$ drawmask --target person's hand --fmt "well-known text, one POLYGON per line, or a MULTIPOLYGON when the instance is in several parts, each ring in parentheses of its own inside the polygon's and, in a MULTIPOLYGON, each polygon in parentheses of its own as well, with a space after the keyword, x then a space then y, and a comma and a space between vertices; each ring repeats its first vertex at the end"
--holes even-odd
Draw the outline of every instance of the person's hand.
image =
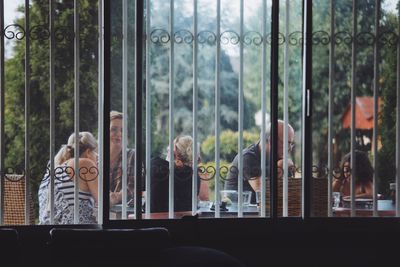
MULTIPOLYGON (((277 161, 277 173, 279 178, 283 176, 284 172, 283 168, 284 162, 283 158, 277 161)), ((292 173, 294 176, 293 168, 294 170, 294 165, 292 160, 290 159, 288 159, 288 176, 290 177, 292 173)))
POLYGON ((110 192, 110 206, 112 206, 121 202, 122 200, 122 193, 121 191, 119 192, 110 192))

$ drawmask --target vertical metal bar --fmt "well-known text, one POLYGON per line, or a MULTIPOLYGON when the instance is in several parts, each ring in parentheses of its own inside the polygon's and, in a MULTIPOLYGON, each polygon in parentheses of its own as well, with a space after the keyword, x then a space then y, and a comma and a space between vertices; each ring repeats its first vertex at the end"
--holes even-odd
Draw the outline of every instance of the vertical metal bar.
POLYGON ((109 177, 110 169, 110 114, 110 92, 109 88, 111 88, 111 11, 111 1, 102 1, 103 35, 103 66, 102 64, 103 72, 103 83, 102 88, 103 102, 103 126, 105 125, 107 127, 103 127, 103 141, 101 145, 103 149, 103 173, 105 174, 104 178, 105 178, 102 185, 104 194, 103 195, 103 224, 106 225, 109 223, 110 219, 109 213, 110 207, 109 201, 110 181, 110 175, 109 177))
POLYGON ((146 37, 147 35, 146 42, 146 55, 145 64, 146 68, 145 73, 146 79, 146 152, 145 156, 146 166, 146 189, 145 211, 147 215, 152 211, 150 210, 151 204, 151 162, 151 142, 152 144, 151 135, 152 130, 151 125, 151 94, 150 71, 150 63, 151 65, 150 57, 151 47, 150 49, 151 43, 150 36, 151 28, 151 24, 150 17, 151 13, 150 0, 146 0, 146 37))
POLYGON ((198 71, 198 43, 197 39, 198 29, 198 0, 193 0, 193 37, 194 35, 193 42, 193 127, 192 125, 193 133, 193 157, 192 155, 193 162, 192 169, 193 167, 192 184, 192 214, 195 215, 197 210, 197 197, 198 185, 197 187, 198 166, 197 162, 198 158, 198 152, 197 139, 198 141, 197 133, 198 129, 197 125, 198 121, 198 77, 197 75, 198 71))
POLYGON ((135 112, 135 168, 135 215, 137 220, 142 220, 142 200, 141 196, 142 192, 142 151, 143 153, 142 144, 142 101, 143 79, 143 16, 144 10, 143 1, 139 0, 136 0, 135 17, 135 26, 136 30, 135 43, 135 59, 136 57, 135 66, 135 81, 136 86, 135 103, 136 107, 135 112))
POLYGON ((218 218, 220 217, 220 208, 219 204, 221 200, 220 191, 220 179, 219 175, 220 163, 220 106, 220 67, 221 45, 220 40, 221 36, 220 32, 221 10, 221 0, 217 0, 217 8, 216 13, 217 11, 216 32, 216 45, 215 80, 215 193, 215 217, 218 218))
POLYGON ((122 106, 123 118, 122 141, 122 203, 122 219, 127 219, 127 209, 126 205, 127 199, 127 154, 126 152, 128 136, 128 110, 127 105, 128 95, 127 91, 128 75, 127 67, 128 69, 128 64, 127 60, 128 56, 128 26, 127 28, 128 20, 128 11, 127 0, 122 0, 122 36, 123 40, 122 45, 122 106))
POLYGON ((303 126, 302 139, 302 214, 303 219, 309 218, 311 214, 311 198, 312 158, 312 112, 312 101, 311 97, 312 91, 312 0, 304 0, 303 3, 303 47, 303 83, 302 124, 303 126))
MULTIPOLYGON (((378 216, 377 196, 378 178, 379 177, 378 172, 378 149, 377 145, 378 139, 378 115, 379 109, 378 111, 379 99, 379 49, 380 49, 378 40, 380 33, 380 0, 375 0, 375 32, 376 40, 374 44, 374 94, 374 99, 373 103, 374 107, 373 112, 373 142, 372 140, 373 146, 373 152, 374 156, 373 161, 373 170, 374 168, 373 177, 373 216, 376 217, 378 216)), ((353 177, 355 178, 353 174, 352 178, 353 177)))
POLYGON ((352 77, 351 90, 351 143, 350 147, 351 151, 351 171, 353 179, 351 179, 350 187, 351 205, 351 216, 354 217, 355 215, 355 178, 354 176, 356 169, 355 148, 356 150, 355 137, 356 130, 355 126, 355 122, 356 116, 355 118, 356 95, 356 85, 357 87, 356 78, 356 53, 357 49, 356 45, 357 31, 357 0, 353 0, 353 29, 352 52, 352 59, 351 57, 352 65, 352 74, 351 72, 352 77))
POLYGON ((74 164, 75 168, 74 191, 74 224, 79 224, 79 181, 80 177, 79 158, 79 122, 80 118, 79 109, 79 102, 80 92, 79 83, 80 79, 79 74, 80 66, 79 68, 80 63, 79 54, 80 54, 79 45, 80 41, 79 34, 79 0, 74 0, 74 30, 75 34, 74 51, 74 127, 75 139, 74 164))
POLYGON ((25 0, 25 117, 25 149, 24 154, 25 161, 24 165, 25 171, 25 224, 29 225, 30 221, 30 200, 29 195, 31 194, 30 189, 30 145, 29 141, 30 123, 30 19, 29 0, 25 0))
POLYGON ((98 224, 103 224, 103 181, 104 183, 103 166, 104 159, 103 150, 103 145, 102 147, 104 136, 103 132, 104 130, 104 126, 103 122, 104 118, 104 107, 103 103, 104 99, 104 93, 103 74, 104 70, 103 66, 104 62, 103 54, 104 50, 103 43, 103 0, 99 0, 98 5, 98 68, 98 125, 98 158, 99 156, 98 165, 98 204, 98 224))
MULTIPOLYGON (((4 104, 5 106, 5 78, 4 73, 5 75, 4 66, 5 57, 4 40, 4 36, 3 32, 0 36, 0 225, 3 225, 4 221, 4 188, 5 170, 4 161, 5 155, 4 126, 5 118, 4 113, 5 109, 4 104)), ((0 0, 0 28, 2 32, 4 28, 4 0, 0 0)))
MULTIPOLYGON (((396 65, 397 63, 396 76, 396 89, 397 95, 396 124, 396 167, 397 165, 396 172, 396 182, 395 186, 396 194, 395 198, 396 200, 396 217, 400 217, 400 172, 399 168, 400 164, 400 40, 397 40, 397 60, 396 65)), ((400 8, 398 11, 398 34, 400 34, 400 8)))
POLYGON ((50 223, 54 225, 54 218, 55 214, 54 207, 55 194, 54 196, 55 176, 55 164, 54 160, 55 154, 55 63, 54 65, 55 57, 55 53, 54 16, 54 0, 49 0, 49 23, 50 41, 49 48, 50 46, 49 57, 49 70, 50 100, 50 148, 50 173, 49 177, 50 181, 50 199, 49 197, 50 205, 50 223))
POLYGON ((288 101, 289 95, 288 93, 289 87, 289 30, 290 4, 289 0, 286 0, 285 28, 285 35, 284 58, 284 106, 283 108, 284 112, 283 147, 283 195, 282 193, 283 201, 283 218, 288 216, 288 157, 288 130, 289 116, 288 101))
POLYGON ((328 212, 328 216, 331 217, 333 216, 332 209, 332 192, 333 170, 333 146, 332 142, 333 138, 333 107, 334 87, 335 65, 335 42, 334 38, 335 30, 335 0, 331 0, 330 11, 331 15, 330 22, 330 29, 331 37, 329 59, 329 89, 328 95, 329 93, 328 102, 328 194, 327 198, 328 208, 327 206, 328 212))
POLYGON ((271 117, 271 124, 270 147, 270 174, 271 192, 270 196, 271 200, 271 218, 277 218, 278 212, 278 192, 277 169, 277 145, 278 133, 277 129, 278 111, 278 100, 279 66, 279 45, 278 41, 279 37, 279 0, 272 0, 271 33, 272 38, 271 43, 271 90, 270 95, 271 117))
POLYGON ((239 171, 238 182, 238 217, 243 217, 243 129, 244 103, 243 80, 243 46, 244 42, 243 37, 244 33, 243 29, 244 19, 243 0, 240 0, 240 32, 239 55, 239 87, 238 106, 239 112, 238 129, 239 133, 238 138, 238 152, 239 150, 238 159, 238 167, 239 171))
POLYGON ((170 37, 170 51, 169 58, 170 56, 169 65, 169 125, 169 146, 170 150, 169 151, 170 155, 169 170, 170 170, 169 175, 169 218, 173 218, 174 214, 174 153, 174 31, 174 0, 170 0, 170 19, 169 23, 170 37))
POLYGON ((261 188, 260 216, 265 218, 266 214, 266 162, 266 110, 266 64, 267 66, 266 59, 267 31, 267 11, 266 13, 267 7, 266 0, 263 0, 262 5, 262 34, 263 38, 262 49, 262 56, 261 79, 261 109, 262 113, 261 136, 261 188))

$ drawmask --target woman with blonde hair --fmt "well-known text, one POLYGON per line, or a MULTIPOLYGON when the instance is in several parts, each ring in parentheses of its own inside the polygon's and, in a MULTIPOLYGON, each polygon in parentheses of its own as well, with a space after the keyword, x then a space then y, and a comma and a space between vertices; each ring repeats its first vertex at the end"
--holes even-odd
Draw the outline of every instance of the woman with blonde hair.
MULTIPOLYGON (((183 135, 175 138, 174 143, 174 151, 175 165, 178 170, 186 166, 192 168, 193 162, 193 140, 191 136, 187 135, 183 135)), ((199 192, 198 196, 199 200, 209 200, 208 189, 208 178, 206 174, 199 172, 200 185, 199 192)), ((201 160, 199 154, 197 158, 199 164, 201 160)))
POLYGON ((122 199, 122 178, 123 170, 127 170, 127 191, 128 199, 132 199, 134 195, 134 156, 135 154, 134 149, 126 148, 127 156, 127 166, 123 169, 122 163, 122 145, 123 117, 123 113, 116 111, 111 111, 110 114, 110 205, 121 203, 122 199))
MULTIPOLYGON (((191 136, 185 135, 175 137, 174 144, 174 211, 190 211, 192 207, 193 159, 192 151, 193 145, 193 140, 191 136)), ((164 212, 168 211, 169 185, 169 152, 167 158, 163 159, 159 157, 153 158, 151 164, 151 212, 164 212)), ((198 191, 197 196, 199 200, 208 200, 208 178, 199 172, 197 174, 197 185, 198 191)), ((201 159, 199 156, 197 160, 201 159)))
MULTIPOLYGON (((74 200, 75 180, 77 176, 75 173, 75 147, 76 139, 74 133, 70 135, 67 145, 63 145, 56 155, 54 161, 55 165, 54 176, 54 224, 74 224, 74 200)), ((78 178, 79 192, 79 224, 89 224, 96 223, 96 218, 94 212, 95 203, 98 201, 98 188, 97 149, 97 141, 90 132, 80 132, 78 137, 79 147, 79 174, 78 178)), ((50 170, 48 168, 39 188, 39 216, 40 224, 50 224, 50 170)))

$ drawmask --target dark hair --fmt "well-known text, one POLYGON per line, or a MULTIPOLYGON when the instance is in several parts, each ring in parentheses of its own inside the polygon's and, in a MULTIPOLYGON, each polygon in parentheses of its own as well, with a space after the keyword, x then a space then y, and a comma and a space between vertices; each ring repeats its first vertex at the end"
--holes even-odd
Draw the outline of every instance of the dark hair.
MULTIPOLYGON (((373 178, 373 173, 374 171, 368 157, 367 153, 362 151, 356 150, 354 152, 355 158, 355 162, 356 166, 355 169, 355 173, 351 170, 352 177, 355 177, 356 181, 356 182, 360 182, 361 184, 365 184, 368 182, 372 182, 373 178)), ((351 163, 351 153, 347 153, 343 158, 341 164, 341 178, 344 179, 344 165, 346 162, 351 163)))

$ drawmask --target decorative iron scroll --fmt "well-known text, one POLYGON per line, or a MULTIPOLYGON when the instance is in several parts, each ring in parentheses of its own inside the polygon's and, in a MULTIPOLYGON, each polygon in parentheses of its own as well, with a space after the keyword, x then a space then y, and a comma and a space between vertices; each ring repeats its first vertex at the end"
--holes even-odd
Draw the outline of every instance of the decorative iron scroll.
MULTIPOLYGON (((218 39, 219 40, 222 45, 239 45, 241 41, 245 46, 260 46, 264 42, 271 45, 271 33, 267 33, 265 37, 261 32, 253 31, 246 31, 242 36, 234 30, 227 30, 221 33, 217 40, 217 36, 214 32, 207 30, 200 31, 196 37, 189 29, 180 29, 176 31, 171 35, 168 30, 161 28, 155 28, 151 30, 149 37, 152 43, 158 45, 164 45, 168 44, 173 36, 174 43, 181 44, 191 44, 196 40, 200 44, 214 45, 218 39)), ((364 46, 374 45, 377 40, 382 45, 395 46, 399 41, 399 36, 396 32, 390 31, 386 31, 379 34, 378 39, 374 32, 360 32, 354 37, 351 31, 343 31, 335 32, 333 35, 325 31, 320 30, 312 32, 312 44, 325 46, 329 44, 333 41, 337 45, 351 45, 355 39, 357 45, 364 46)), ((26 30, 21 24, 10 24, 5 27, 1 33, 5 38, 10 39, 23 40, 26 36, 26 30)), ((292 46, 301 46, 303 43, 303 35, 302 31, 295 31, 288 34, 286 39, 283 33, 278 33, 278 44, 282 45, 287 42, 292 46)), ((29 31, 32 40, 46 40, 50 38, 50 30, 46 24, 32 26, 29 31)), ((74 31, 65 26, 55 27, 54 33, 56 41, 72 41, 75 35, 74 31)), ((142 38, 146 39, 147 35, 142 38)))

